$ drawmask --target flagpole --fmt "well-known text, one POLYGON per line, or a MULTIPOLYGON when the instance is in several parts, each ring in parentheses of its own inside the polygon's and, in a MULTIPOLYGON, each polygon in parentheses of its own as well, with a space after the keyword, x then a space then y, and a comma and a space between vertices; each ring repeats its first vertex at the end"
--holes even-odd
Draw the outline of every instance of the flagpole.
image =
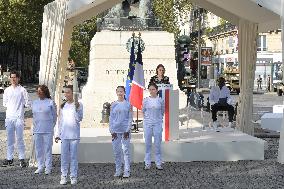
POLYGON ((135 131, 137 131, 138 133, 139 129, 138 125, 139 121, 139 117, 138 119, 139 115, 139 111, 137 107, 136 109, 137 109, 136 113, 137 111, 136 123, 136 127, 135 131))
MULTIPOLYGON (((137 107, 136 110, 137 108, 137 113, 136 126, 136 131, 139 132, 139 128, 138 125, 139 119, 138 121, 139 117, 139 111, 137 107)), ((141 33, 140 31, 138 35, 139 37, 139 43, 140 45, 141 33)))

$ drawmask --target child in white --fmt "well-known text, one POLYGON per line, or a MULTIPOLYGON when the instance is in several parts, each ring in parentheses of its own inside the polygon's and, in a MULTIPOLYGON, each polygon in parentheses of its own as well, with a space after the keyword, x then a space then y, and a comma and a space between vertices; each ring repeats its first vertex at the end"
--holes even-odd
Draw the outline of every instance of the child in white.
POLYGON ((44 170, 44 164, 45 166, 45 174, 47 175, 51 173, 52 165, 52 149, 53 139, 54 125, 55 127, 57 117, 55 104, 53 100, 51 100, 50 94, 48 88, 44 85, 40 85, 37 89, 39 99, 33 101, 32 105, 33 119, 33 131, 35 144, 36 160, 37 158, 38 168, 35 172, 35 174, 41 174, 44 170))
POLYGON ((150 169, 151 165, 151 154, 152 136, 154 136, 155 154, 155 160, 156 168, 160 170, 162 170, 163 169, 161 165, 162 164, 161 155, 161 149, 162 133, 163 129, 162 124, 163 124, 164 106, 164 101, 160 98, 157 95, 158 89, 157 85, 152 83, 151 85, 150 83, 148 88, 150 93, 150 97, 145 98, 143 101, 143 107, 142 109, 144 116, 143 124, 144 128, 144 135, 146 148, 145 159, 145 168, 146 170, 150 169))
POLYGON ((117 177, 121 176, 122 172, 122 153, 123 151, 124 166, 124 170, 123 177, 127 179, 130 175, 130 153, 129 149, 130 143, 130 133, 132 122, 132 108, 130 104, 124 99, 125 93, 125 89, 123 86, 119 86, 116 90, 117 96, 118 96, 118 100, 112 103, 111 107, 110 118, 110 122, 109 129, 112 136, 112 143, 114 154, 115 159, 116 171, 114 176, 117 177))
POLYGON ((67 102, 61 105, 61 109, 59 115, 59 119, 58 128, 55 140, 56 143, 61 138, 61 179, 60 184, 67 185, 67 176, 70 162, 70 179, 72 185, 77 183, 77 179, 78 163, 77 156, 78 146, 80 138, 80 123, 83 117, 83 108, 82 103, 74 102, 73 95, 73 87, 68 85, 65 89, 65 95, 67 102))
POLYGON ((25 88, 18 84, 20 78, 19 73, 15 72, 11 72, 10 74, 11 86, 10 86, 4 90, 3 101, 3 106, 7 108, 6 113, 5 125, 7 134, 7 157, 4 161, 2 166, 13 165, 13 157, 15 141, 15 134, 16 136, 18 149, 20 162, 20 167, 26 167, 25 158, 25 146, 23 137, 24 125, 24 108, 29 106, 28 94, 25 88))

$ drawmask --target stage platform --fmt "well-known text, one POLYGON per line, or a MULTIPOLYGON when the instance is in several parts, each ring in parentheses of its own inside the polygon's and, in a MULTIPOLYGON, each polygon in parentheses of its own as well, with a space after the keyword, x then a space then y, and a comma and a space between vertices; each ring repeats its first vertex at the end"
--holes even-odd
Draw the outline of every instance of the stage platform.
MULTIPOLYGON (((266 144, 264 140, 248 135, 236 130, 229 128, 220 129, 220 133, 208 128, 209 129, 193 128, 187 128, 184 126, 180 128, 179 133, 180 139, 178 140, 167 142, 162 142, 163 161, 168 162, 179 162, 202 161, 227 161, 250 160, 264 160, 264 151, 266 144)), ((108 128, 81 128, 81 137, 78 155, 80 163, 105 163, 114 162, 111 139, 108 128)), ((132 133, 131 138, 131 156, 132 162, 144 162, 145 146, 142 128, 139 133, 132 133)), ((60 154, 60 143, 58 144, 54 143, 53 148, 53 154, 60 154)), ((154 150, 152 152, 153 155, 154 150)))

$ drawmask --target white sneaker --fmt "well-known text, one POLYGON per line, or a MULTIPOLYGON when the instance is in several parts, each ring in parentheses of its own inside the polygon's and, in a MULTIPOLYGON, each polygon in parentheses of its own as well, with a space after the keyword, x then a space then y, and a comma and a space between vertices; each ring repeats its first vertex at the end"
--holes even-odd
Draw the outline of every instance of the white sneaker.
POLYGON ((45 169, 45 175, 47 175, 51 174, 51 170, 49 169, 45 169))
POLYGON ((151 166, 150 164, 145 164, 144 170, 145 169, 146 170, 150 170, 151 166))
POLYGON ((232 122, 229 122, 229 126, 227 127, 232 128, 232 122))
POLYGON ((60 184, 62 185, 66 185, 67 183, 67 176, 61 176, 61 179, 60 184))
POLYGON ((163 170, 163 167, 160 165, 156 165, 156 168, 159 170, 163 170))
POLYGON ((76 177, 70 177, 71 183, 71 185, 76 185, 77 183, 78 182, 76 177))
POLYGON ((36 174, 40 174, 44 172, 44 170, 39 168, 33 173, 36 174))
POLYGON ((130 177, 130 173, 131 172, 128 171, 124 172, 123 177, 124 178, 129 178, 130 177))

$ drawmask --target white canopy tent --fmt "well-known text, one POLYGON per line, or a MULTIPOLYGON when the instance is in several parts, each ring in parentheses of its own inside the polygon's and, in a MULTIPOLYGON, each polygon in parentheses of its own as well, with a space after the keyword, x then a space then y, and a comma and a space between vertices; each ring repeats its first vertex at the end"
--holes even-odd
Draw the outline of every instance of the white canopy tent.
MULTIPOLYGON (((238 26, 239 36, 239 51, 240 73, 240 83, 241 91, 239 105, 238 127, 244 132, 249 134, 253 134, 253 128, 251 125, 253 101, 252 102, 253 87, 256 57, 256 41, 258 32, 266 32, 269 30, 278 29, 282 26, 280 16, 283 11, 283 0, 281 5, 281 0, 195 0, 191 0, 191 2, 225 19, 238 26)), ((80 23, 90 18, 122 1, 123 0, 57 0, 45 6, 44 12, 42 33, 41 56, 40 83, 44 83, 48 85, 58 103, 59 102, 62 88, 64 72, 69 52, 71 35, 73 26, 80 23)), ((283 32, 283 23, 282 30, 283 32)))

